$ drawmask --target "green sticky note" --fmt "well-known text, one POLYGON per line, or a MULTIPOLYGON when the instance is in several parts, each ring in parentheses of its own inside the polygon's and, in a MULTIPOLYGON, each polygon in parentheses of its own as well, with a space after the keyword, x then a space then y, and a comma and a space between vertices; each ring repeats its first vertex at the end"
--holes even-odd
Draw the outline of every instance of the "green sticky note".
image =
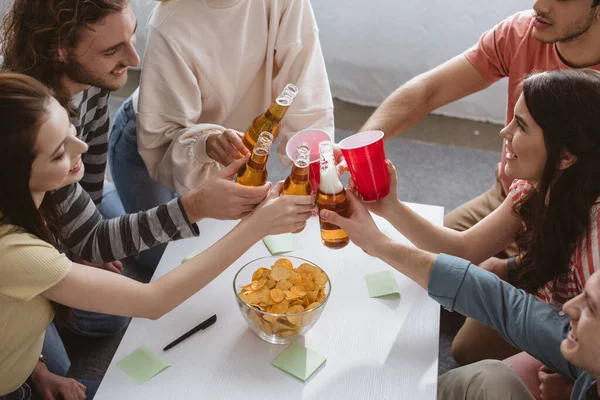
POLYGON ((378 273, 365 276, 365 280, 367 285, 369 297, 378 297, 390 295, 400 295, 399 290, 394 276, 392 271, 386 271, 378 273))
POLYGON ((148 348, 144 346, 139 348, 128 356, 117 362, 117 366, 138 383, 141 384, 147 381, 171 365, 163 360, 148 348))
POLYGON ((189 253, 189 254, 182 259, 182 263, 184 263, 188 261, 192 258, 201 253, 204 251, 204 248, 198 248, 189 253))
POLYGON ((301 249, 300 248, 300 245, 296 239, 295 236, 290 233, 286 233, 286 234, 266 236, 263 240, 264 243, 267 247, 272 255, 277 255, 301 249))
POLYGON ((320 368, 326 360, 326 358, 316 353, 297 343, 292 343, 288 348, 275 359, 272 363, 273 366, 299 379, 304 382, 320 368))

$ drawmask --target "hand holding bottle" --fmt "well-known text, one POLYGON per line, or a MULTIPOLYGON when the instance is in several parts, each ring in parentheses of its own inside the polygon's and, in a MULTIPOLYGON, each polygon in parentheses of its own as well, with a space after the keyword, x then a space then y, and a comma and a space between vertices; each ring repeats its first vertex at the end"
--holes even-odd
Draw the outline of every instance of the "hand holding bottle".
POLYGON ((313 201, 312 196, 282 196, 283 182, 279 181, 274 187, 263 202, 257 206, 254 212, 244 220, 247 223, 252 223, 256 230, 260 230, 263 236, 293 232, 303 229, 308 219, 312 215, 313 201))
POLYGON ((250 153, 242 141, 243 133, 230 129, 225 129, 222 133, 210 135, 206 141, 206 152, 208 156, 219 163, 224 166, 228 166, 236 160, 244 157, 250 155, 250 153))

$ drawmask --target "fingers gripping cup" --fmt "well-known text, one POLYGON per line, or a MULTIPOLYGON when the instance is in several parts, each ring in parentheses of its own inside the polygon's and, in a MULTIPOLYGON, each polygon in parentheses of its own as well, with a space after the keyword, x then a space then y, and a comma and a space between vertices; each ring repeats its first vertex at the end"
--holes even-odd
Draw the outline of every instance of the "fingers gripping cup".
POLYGON ((325 131, 317 129, 308 129, 299 132, 290 138, 286 146, 286 154, 291 160, 295 160, 297 147, 300 143, 305 142, 311 147, 310 162, 309 166, 310 168, 309 177, 313 191, 315 195, 320 181, 320 165, 319 142, 331 140, 331 137, 325 131))
POLYGON ((374 201, 383 198, 389 194, 389 178, 386 163, 383 140, 384 133, 380 131, 366 131, 351 136, 341 141, 339 144, 359 194, 364 201, 374 201))

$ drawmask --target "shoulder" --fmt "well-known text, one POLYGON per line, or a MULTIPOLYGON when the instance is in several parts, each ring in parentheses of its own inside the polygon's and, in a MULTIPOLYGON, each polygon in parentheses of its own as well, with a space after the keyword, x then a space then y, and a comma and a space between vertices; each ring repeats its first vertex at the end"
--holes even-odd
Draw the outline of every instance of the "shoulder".
POLYGON ((513 203, 516 203, 521 200, 526 196, 533 190, 534 190, 534 186, 532 182, 524 180, 514 180, 510 187, 508 196, 512 199, 513 203))

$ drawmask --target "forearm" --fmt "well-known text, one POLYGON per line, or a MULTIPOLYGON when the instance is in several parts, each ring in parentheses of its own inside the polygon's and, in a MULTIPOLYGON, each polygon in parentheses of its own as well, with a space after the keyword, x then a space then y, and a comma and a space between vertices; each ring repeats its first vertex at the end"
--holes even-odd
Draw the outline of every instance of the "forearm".
POLYGON ((415 212, 399 200, 398 200, 390 210, 384 217, 413 244, 421 249, 435 253, 444 253, 453 255, 464 258, 466 254, 465 244, 461 233, 448 228, 436 226, 415 212))
POLYGON ((359 131, 379 130, 384 132, 386 140, 399 135, 420 121, 434 109, 431 103, 431 92, 425 84, 422 76, 417 76, 396 90, 387 98, 383 102, 376 110, 359 131))
POLYGON ((436 257, 434 254, 415 248, 406 246, 388 239, 378 241, 368 253, 380 259, 411 279, 425 289, 427 288, 431 273, 436 257))
POLYGON ((222 239, 200 254, 162 277, 148 286, 146 291, 151 298, 148 302, 147 311, 151 313, 151 318, 157 318, 172 310, 185 300, 208 284, 232 264, 260 239, 261 235, 249 221, 242 221, 222 239))
POLYGON ((425 116, 434 110, 445 105, 488 87, 492 83, 485 79, 471 63, 461 54, 430 71, 424 73, 412 79, 389 96, 360 130, 382 130, 388 138, 396 136, 417 123, 425 116))
POLYGON ((215 244, 197 256, 182 265, 175 268, 153 283, 143 284, 126 277, 99 269, 73 264, 67 276, 43 294, 48 299, 70 307, 93 312, 116 315, 157 319, 174 308, 208 284, 261 238, 264 233, 247 220, 242 222, 215 244))
POLYGON ((49 221, 61 240, 73 253, 90 262, 101 263, 119 260, 161 243, 186 238, 197 236, 199 232, 195 224, 190 224, 179 201, 175 200, 150 210, 106 220, 101 215, 85 191, 78 185, 72 185, 52 194, 54 200, 58 202, 57 213, 49 221))
POLYGON ((569 319, 560 315, 557 309, 538 301, 534 297, 506 283, 490 272, 475 267, 468 261, 441 254, 436 260, 430 276, 428 288, 429 295, 447 309, 456 311, 463 315, 474 319, 496 330, 505 340, 530 354, 554 370, 575 379, 577 373, 576 369, 566 361, 560 352, 560 345, 569 328, 569 319))

